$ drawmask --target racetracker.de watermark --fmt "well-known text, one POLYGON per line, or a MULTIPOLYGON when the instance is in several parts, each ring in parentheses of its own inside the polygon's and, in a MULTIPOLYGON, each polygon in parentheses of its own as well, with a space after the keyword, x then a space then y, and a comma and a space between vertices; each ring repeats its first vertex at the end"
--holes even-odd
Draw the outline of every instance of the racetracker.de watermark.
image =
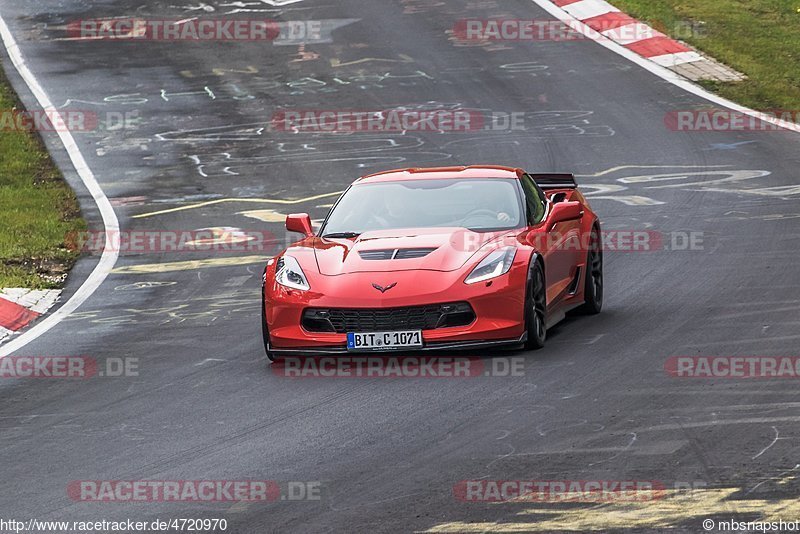
MULTIPOLYGON (((553 41, 557 42, 568 41, 593 41, 598 39, 597 34, 602 36, 598 38, 609 38, 630 43, 665 36, 665 34, 644 23, 626 17, 592 21, 590 27, 598 33, 584 33, 572 26, 558 20, 514 19, 503 18, 481 19, 458 19, 451 30, 455 38, 462 41, 553 41)), ((678 38, 701 37, 706 35, 705 25, 686 21, 680 21, 675 23, 669 32, 678 38)))
POLYGON ((668 130, 680 132, 768 132, 785 130, 777 122, 781 121, 789 123, 800 124, 800 110, 765 110, 752 113, 723 109, 706 109, 702 110, 679 110, 668 112, 663 119, 668 130))
POLYGON ((258 252, 277 252, 285 244, 270 232, 264 231, 247 231, 230 227, 219 227, 194 230, 138 230, 70 232, 65 238, 65 246, 70 250, 95 254, 99 254, 106 250, 116 251, 123 255, 156 253, 207 252, 223 253, 258 252))
MULTIPOLYGON (((650 230, 621 230, 601 230, 599 235, 602 251, 609 252, 644 253, 663 251, 704 251, 704 232, 690 232, 684 231, 662 232, 650 230)), ((540 250, 567 250, 587 252, 595 248, 595 239, 590 232, 579 235, 573 232, 550 231, 552 232, 532 232, 524 235, 525 242, 540 250)), ((519 236, 511 235, 486 244, 483 237, 479 234, 468 230, 459 230, 451 236, 450 244, 455 250, 464 251, 493 250, 519 244, 519 236)))
POLYGON ((281 37, 281 25, 276 21, 268 19, 232 19, 210 18, 168 19, 117 18, 113 19, 86 19, 73 21, 67 24, 67 33, 69 38, 79 40, 158 41, 273 41, 281 37))
POLYGON ((140 121, 138 111, 118 112, 109 111, 98 113, 93 111, 64 109, 36 110, 28 111, 11 109, 9 110, 0 110, 0 131, 9 132, 63 132, 82 133, 100 131, 114 131, 132 128, 140 121))
POLYGON ((672 356, 665 361, 664 370, 670 376, 681 378, 707 378, 746 379, 769 378, 800 378, 800 357, 796 356, 672 356))
POLYGON ((99 115, 94 111, 74 110, 41 110, 25 111, 12 109, 10 110, 0 110, 0 131, 43 132, 62 132, 66 131, 77 132, 85 132, 97 130, 100 123, 99 115))
POLYGON ((69 379, 81 379, 97 377, 130 377, 139 375, 139 359, 111 357, 101 360, 87 356, 8 356, 0 359, 0 379, 5 378, 15 379, 24 378, 69 379))
POLYGON ((525 112, 486 111, 466 109, 441 109, 419 110, 398 108, 383 110, 341 110, 297 109, 276 111, 270 120, 271 128, 275 131, 302 133, 332 133, 423 132, 462 133, 480 131, 523 131, 527 129, 525 112))
POLYGON ((321 481, 235 480, 76 480, 69 483, 67 487, 67 494, 71 500, 85 502, 248 502, 297 501, 317 501, 321 499, 321 481))
POLYGON ((454 485, 453 492, 456 499, 467 502, 571 502, 592 503, 653 501, 665 497, 665 485, 659 481, 617 480, 482 480, 463 480, 454 485))
POLYGON ((284 357, 273 363, 270 368, 274 375, 291 378, 465 378, 525 376, 525 359, 521 357, 497 358, 485 359, 474 357, 416 356, 352 355, 333 357, 284 357))

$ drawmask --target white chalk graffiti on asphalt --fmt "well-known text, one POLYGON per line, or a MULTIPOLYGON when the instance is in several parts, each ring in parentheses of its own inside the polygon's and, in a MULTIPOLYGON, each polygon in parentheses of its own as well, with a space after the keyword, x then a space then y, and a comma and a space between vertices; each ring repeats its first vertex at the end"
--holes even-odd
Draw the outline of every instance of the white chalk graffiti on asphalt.
MULTIPOLYGON (((281 76, 270 78, 254 76, 248 81, 246 90, 231 81, 215 85, 204 84, 196 89, 172 92, 165 88, 157 89, 154 94, 141 92, 116 94, 104 97, 100 100, 67 99, 59 108, 66 108, 77 105, 104 106, 112 105, 127 106, 143 106, 149 103, 171 102, 179 98, 193 97, 204 101, 249 100, 254 99, 259 95, 275 96, 276 94, 294 96, 310 94, 337 92, 339 87, 367 90, 386 87, 387 82, 403 87, 413 87, 418 85, 420 81, 434 80, 434 77, 421 70, 416 70, 406 74, 397 74, 385 70, 374 74, 362 73, 350 75, 339 75, 326 79, 308 76, 295 79, 285 79, 281 76)), ((210 72, 216 76, 221 76, 222 69, 215 68, 210 72)), ((185 77, 192 78, 197 74, 184 70, 185 77)), ((251 71, 237 71, 249 75, 251 71)))
POLYGON ((434 10, 434 8, 445 6, 446 4, 440 1, 420 0, 401 0, 401 4, 403 5, 403 14, 415 14, 426 13, 434 10))
POLYGON ((523 73, 534 73, 544 71, 549 69, 549 66, 534 62, 522 62, 518 63, 503 64, 499 68, 508 72, 523 73))
MULTIPOLYGON (((612 137, 615 131, 606 125, 592 126, 587 118, 594 112, 583 110, 553 110, 525 114, 526 121, 533 126, 523 132, 486 130, 464 137, 462 133, 446 143, 434 143, 428 135, 424 137, 407 132, 375 134, 355 132, 335 134, 321 133, 302 135, 289 132, 269 131, 266 122, 249 123, 165 132, 155 134, 155 141, 178 143, 190 146, 202 146, 204 150, 186 154, 202 177, 258 174, 267 166, 300 160, 305 164, 315 163, 354 162, 358 169, 413 161, 417 164, 438 162, 453 159, 455 148, 471 152, 473 146, 484 145, 489 141, 494 146, 502 144, 523 145, 531 140, 577 136, 612 137), (221 144, 225 147, 215 152, 207 147, 221 144), (429 143, 436 146, 426 149, 429 143)), ((464 109, 463 103, 430 101, 423 103, 400 105, 392 109, 417 111, 428 109, 464 109)))
MULTIPOLYGON (((451 159, 452 155, 446 152, 417 150, 425 144, 420 137, 404 135, 388 136, 360 135, 346 137, 302 140, 290 139, 267 139, 260 145, 239 150, 235 156, 229 151, 215 153, 206 151, 200 153, 187 155, 194 165, 198 173, 203 177, 258 174, 263 168, 292 161, 301 161, 305 164, 327 164, 335 162, 354 162, 358 168, 366 168, 383 165, 397 165, 409 160, 434 162, 451 159)), ((159 134, 160 140, 186 141, 193 138, 174 137, 170 138, 165 134, 159 134)))
POLYGON ((765 187, 758 184, 753 185, 750 181, 771 175, 771 171, 761 170, 726 170, 671 173, 633 176, 619 179, 619 182, 628 184, 639 183, 650 184, 656 182, 672 182, 684 180, 689 180, 688 182, 670 183, 659 185, 647 185, 645 189, 663 189, 676 188, 688 190, 721 192, 757 195, 775 197, 786 197, 800 194, 800 185, 795 184, 765 187), (719 178, 699 180, 697 178, 719 176, 719 178))
POLYGON ((196 298, 171 300, 164 307, 148 308, 113 308, 106 310, 90 310, 74 312, 64 322, 81 321, 88 321, 93 324, 107 326, 146 324, 199 324, 208 326, 218 320, 238 319, 259 312, 259 290, 236 289, 223 293, 196 298))
POLYGON ((644 206, 665 204, 664 202, 640 195, 613 195, 610 193, 616 193, 627 190, 627 187, 614 184, 587 184, 579 183, 580 188, 588 199, 593 200, 611 200, 623 203, 623 204, 633 206, 644 206))
POLYGON ((587 190, 586 197, 592 200, 611 200, 634 206, 643 206, 664 204, 665 202, 639 194, 618 194, 624 191, 638 193, 645 189, 651 196, 656 190, 675 189, 689 191, 718 192, 762 196, 787 199, 800 194, 800 185, 795 184, 779 185, 767 185, 755 181, 773 174, 768 170, 748 170, 732 169, 727 166, 625 166, 612 168, 592 175, 579 175, 580 189, 587 190), (665 172, 628 175, 613 179, 617 183, 595 183, 583 180, 629 173, 633 170, 658 169, 665 172), (631 186, 638 186, 641 190, 631 191, 631 186))
POLYGON ((243 1, 235 1, 220 3, 216 6, 203 2, 196 5, 190 5, 182 6, 172 5, 168 7, 177 9, 181 9, 187 12, 192 11, 215 12, 219 8, 231 7, 236 9, 224 13, 231 14, 238 12, 256 12, 275 11, 275 9, 257 9, 266 5, 274 8, 278 8, 301 2, 304 0, 256 0, 247 2, 243 1))
POLYGON ((116 291, 126 291, 146 289, 176 285, 178 283, 173 281, 169 282, 163 281, 160 282, 156 281, 147 281, 143 282, 139 282, 117 286, 113 289, 116 291))
POLYGON ((260 0, 261 3, 270 5, 271 6, 280 7, 296 3, 303 1, 304 0, 260 0))

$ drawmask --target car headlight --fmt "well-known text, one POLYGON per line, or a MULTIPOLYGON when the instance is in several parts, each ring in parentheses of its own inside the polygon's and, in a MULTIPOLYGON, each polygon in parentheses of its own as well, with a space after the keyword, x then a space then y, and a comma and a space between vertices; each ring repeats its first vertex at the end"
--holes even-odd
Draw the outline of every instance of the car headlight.
POLYGON ((492 279, 500 276, 508 272, 512 264, 515 257, 516 251, 516 247, 505 247, 505 248, 494 251, 485 257, 472 271, 465 280, 465 283, 470 284, 476 283, 492 279))
POLYGON ((309 290, 310 286, 307 279, 298 262, 294 257, 284 255, 278 261, 276 267, 276 281, 280 284, 286 287, 299 290, 309 290))

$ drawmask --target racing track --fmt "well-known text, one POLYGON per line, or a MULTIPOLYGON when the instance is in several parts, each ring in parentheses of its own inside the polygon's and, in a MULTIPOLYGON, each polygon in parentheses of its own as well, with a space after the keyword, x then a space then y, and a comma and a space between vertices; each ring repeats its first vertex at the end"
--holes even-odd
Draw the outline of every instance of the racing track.
MULTIPOLYGON (((712 513, 733 515, 751 506, 787 520, 800 518, 794 474, 800 430, 797 386, 793 381, 681 380, 664 373, 664 360, 677 355, 798 355, 800 292, 795 259, 799 246, 798 137, 792 133, 676 133, 663 126, 665 113, 705 103, 591 42, 510 43, 503 46, 458 46, 446 33, 460 17, 546 18, 546 13, 528 0, 301 1, 279 9, 254 0, 246 7, 279 19, 353 19, 332 32, 333 43, 299 47, 256 43, 162 43, 78 42, 64 39, 66 21, 107 16, 182 18, 208 15, 190 0, 36 2, 0 0, 0 9, 38 80, 57 107, 137 113, 130 129, 76 134, 78 146, 113 204, 123 229, 184 230, 225 226, 283 234, 281 222, 266 222, 241 214, 249 210, 308 211, 320 219, 332 197, 303 200, 339 191, 357 175, 390 167, 495 162, 543 171, 575 171, 607 229, 702 232, 704 250, 606 253, 606 309, 599 317, 572 319, 552 331, 547 349, 526 356, 525 377, 424 380, 402 379, 288 380, 269 372, 259 337, 258 300, 262 259, 253 258, 206 266, 172 264, 204 255, 148 254, 121 257, 114 272, 79 310, 17 355, 87 355, 99 358, 139 358, 140 376, 113 379, 4 381, 0 385, 0 440, 3 452, 0 509, 5 517, 61 519, 227 517, 234 532, 412 531, 473 521, 545 530, 619 526, 585 506, 462 503, 453 497, 453 484, 464 479, 657 480, 667 483, 702 481, 713 488, 732 488, 730 500, 706 489, 677 506, 669 499, 643 506, 654 514, 637 525, 648 531, 666 517, 691 533, 712 513), (361 134, 338 138, 262 131, 275 108, 380 109, 399 105, 458 106, 527 114, 525 132, 361 134), (68 499, 66 484, 81 479, 262 479, 322 481, 321 501, 261 504, 81 503, 68 499), (229 202, 196 204, 219 199, 299 200, 294 204, 229 202)), ((84 201, 87 217, 100 230, 99 218, 55 139, 47 141, 84 201)), ((98 258, 82 260, 66 291, 73 292, 98 258)), ((218 15, 236 9, 231 1, 207 0, 218 15)), ((14 72, 8 73, 29 105, 32 98, 14 72)))

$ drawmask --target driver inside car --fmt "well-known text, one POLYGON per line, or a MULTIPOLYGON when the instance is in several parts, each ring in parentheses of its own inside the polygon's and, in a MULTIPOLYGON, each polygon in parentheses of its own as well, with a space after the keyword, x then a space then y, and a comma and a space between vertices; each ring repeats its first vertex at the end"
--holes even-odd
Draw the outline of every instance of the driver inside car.
POLYGON ((407 199, 406 200, 400 190, 391 194, 386 194, 382 196, 383 209, 372 212, 372 217, 374 224, 382 229, 391 229, 409 226, 408 221, 410 216, 407 199))
POLYGON ((492 195, 484 199, 484 205, 488 211, 495 213, 497 221, 505 223, 509 222, 513 219, 509 213, 514 211, 508 208, 508 197, 504 196, 492 195))

